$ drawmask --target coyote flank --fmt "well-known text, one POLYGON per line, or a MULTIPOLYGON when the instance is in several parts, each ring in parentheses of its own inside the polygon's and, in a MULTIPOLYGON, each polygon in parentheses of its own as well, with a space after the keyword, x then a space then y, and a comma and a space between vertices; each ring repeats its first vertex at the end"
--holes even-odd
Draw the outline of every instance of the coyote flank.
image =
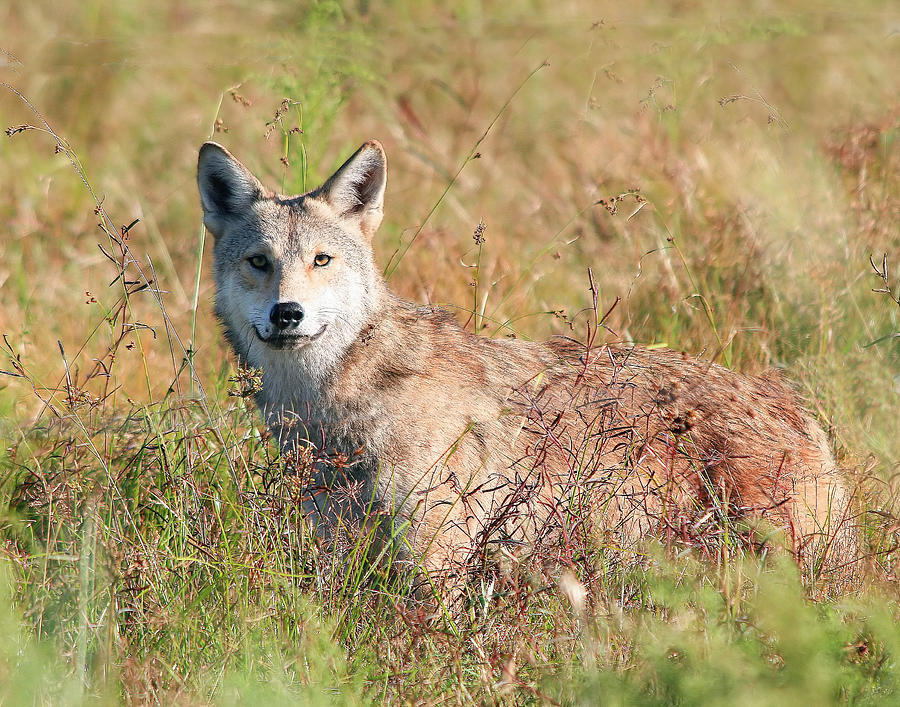
POLYGON ((679 352, 610 345, 592 349, 562 337, 545 343, 489 339, 468 333, 441 309, 404 302, 389 290, 374 263, 371 242, 382 219, 387 160, 381 144, 373 140, 363 145, 323 186, 305 195, 286 197, 271 192, 221 146, 206 142, 199 154, 198 180, 205 223, 214 236, 216 312, 240 361, 264 372, 257 403, 284 451, 308 450, 317 458, 303 509, 322 539, 336 540, 354 532, 371 532, 401 560, 418 559, 431 574, 461 567, 491 545, 524 546, 585 531, 616 548, 626 548, 646 534, 683 536, 710 517, 761 518, 783 531, 797 559, 850 548, 849 492, 838 475, 825 433, 802 408, 796 395, 775 377, 750 378, 679 352))

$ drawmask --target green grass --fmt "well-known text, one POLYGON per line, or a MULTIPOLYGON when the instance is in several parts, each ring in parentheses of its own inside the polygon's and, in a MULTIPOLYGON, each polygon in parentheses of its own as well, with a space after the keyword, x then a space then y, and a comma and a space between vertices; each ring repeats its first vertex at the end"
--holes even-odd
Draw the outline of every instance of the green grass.
POLYGON ((900 468, 900 279, 897 81, 892 30, 900 20, 892 3, 784 3, 754 10, 742 3, 630 4, 522 2, 489 9, 474 1, 455 4, 236 3, 210 10, 134 0, 120 3, 13 3, 0 14, 0 77, 35 106, 0 86, 0 127, 34 126, 0 138, 0 332, 4 335, 0 403, 0 702, 7 704, 151 703, 188 704, 392 702, 650 704, 894 704, 900 699, 897 472, 900 468), (209 137, 224 143, 271 186, 294 192, 313 186, 370 136, 383 140, 390 158, 386 218, 374 245, 393 287, 406 298, 456 305, 460 320, 496 336, 586 335, 589 266, 606 312, 609 339, 697 351, 746 373, 782 368, 829 431, 848 480, 858 485, 865 568, 852 593, 827 577, 802 577, 782 560, 725 551, 716 561, 651 543, 642 562, 628 563, 598 549, 563 571, 526 566, 475 579, 467 612, 450 615, 415 606, 392 579, 364 566, 344 578, 317 549, 297 511, 298 470, 279 458, 247 400, 233 395, 232 364, 211 313, 210 243, 203 245, 194 179, 197 149, 209 137), (484 243, 472 240, 482 221, 484 243))

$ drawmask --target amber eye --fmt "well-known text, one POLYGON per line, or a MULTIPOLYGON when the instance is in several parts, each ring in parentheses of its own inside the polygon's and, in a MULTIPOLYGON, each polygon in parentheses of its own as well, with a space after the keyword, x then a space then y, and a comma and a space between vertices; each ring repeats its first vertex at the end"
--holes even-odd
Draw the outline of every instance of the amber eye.
POLYGON ((332 259, 331 256, 324 253, 318 253, 314 259, 314 263, 316 267, 323 267, 329 264, 332 259))
POLYGON ((248 258, 248 262, 256 269, 261 270, 267 269, 269 262, 266 256, 262 255, 255 255, 248 258))

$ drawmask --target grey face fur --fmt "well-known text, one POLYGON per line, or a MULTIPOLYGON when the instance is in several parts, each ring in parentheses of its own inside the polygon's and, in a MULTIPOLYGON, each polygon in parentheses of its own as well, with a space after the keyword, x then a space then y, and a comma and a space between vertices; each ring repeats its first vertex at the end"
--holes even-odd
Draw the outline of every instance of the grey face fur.
POLYGON ((217 314, 237 355, 251 366, 262 368, 267 373, 291 371, 296 383, 295 391, 307 400, 379 308, 384 286, 373 262, 370 241, 381 220, 386 176, 386 159, 381 145, 373 140, 362 146, 322 187, 305 195, 289 197, 272 194, 238 161, 217 143, 206 143, 199 152, 198 183, 206 226, 215 237, 214 268, 217 314))

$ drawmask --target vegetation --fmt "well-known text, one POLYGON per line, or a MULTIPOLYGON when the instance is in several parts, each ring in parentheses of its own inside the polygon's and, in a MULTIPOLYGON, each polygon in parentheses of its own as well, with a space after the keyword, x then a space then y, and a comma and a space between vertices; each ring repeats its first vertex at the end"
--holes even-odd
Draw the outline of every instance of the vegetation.
POLYGON ((395 702, 653 704, 896 704, 900 697, 900 515, 897 480, 900 469, 900 201, 895 6, 890 2, 745 4, 740 2, 612 3, 526 1, 485 8, 481 3, 245 2, 207 9, 169 1, 53 3, 35 0, 0 7, 0 157, 0 333, 4 334, 0 402, 0 698, 3 704, 155 703, 176 704, 395 702), (210 137, 224 143, 271 185, 296 193, 314 185, 369 136, 384 141, 390 160, 386 218, 375 244, 393 289, 420 302, 451 303, 466 326, 490 336, 586 336, 591 267, 608 339, 684 349, 746 372, 783 368, 833 438, 839 461, 857 491, 863 555, 859 580, 849 589, 829 575, 804 574, 782 558, 649 542, 640 562, 624 563, 596 547, 555 568, 504 568, 477 578, 465 612, 433 612, 406 599, 387 577, 338 573, 317 549, 296 509, 302 484, 268 438, 246 394, 254 382, 233 367, 211 313, 210 243, 205 244, 194 180, 197 148, 210 137))

